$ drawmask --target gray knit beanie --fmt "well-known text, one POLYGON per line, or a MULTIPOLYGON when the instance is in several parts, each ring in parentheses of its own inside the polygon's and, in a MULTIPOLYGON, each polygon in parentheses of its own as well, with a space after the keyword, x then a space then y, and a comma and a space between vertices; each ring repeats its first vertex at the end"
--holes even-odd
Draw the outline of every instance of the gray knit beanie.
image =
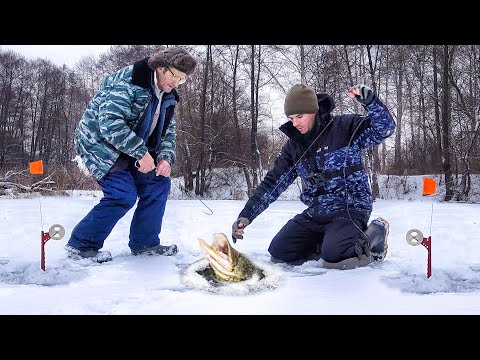
POLYGON ((165 49, 161 51, 149 58, 148 63, 149 67, 153 70, 157 69, 159 67, 173 67, 189 76, 195 69, 197 63, 195 59, 184 49, 179 47, 171 47, 165 49))
POLYGON ((319 108, 317 97, 315 92, 312 88, 302 84, 296 84, 288 91, 285 99, 284 108, 285 113, 287 117, 294 114, 315 114, 318 112, 319 108))

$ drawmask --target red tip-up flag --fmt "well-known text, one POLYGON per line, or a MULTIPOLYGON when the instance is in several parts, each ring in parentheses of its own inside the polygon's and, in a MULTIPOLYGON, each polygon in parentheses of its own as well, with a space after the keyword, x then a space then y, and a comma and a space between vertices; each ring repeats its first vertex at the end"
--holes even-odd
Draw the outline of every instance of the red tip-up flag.
POLYGON ((433 178, 424 177, 423 180, 423 196, 433 195, 436 194, 436 180, 432 179, 433 178))
POLYGON ((37 160, 39 161, 30 162, 30 173, 33 174, 43 174, 43 161, 41 160, 37 160))

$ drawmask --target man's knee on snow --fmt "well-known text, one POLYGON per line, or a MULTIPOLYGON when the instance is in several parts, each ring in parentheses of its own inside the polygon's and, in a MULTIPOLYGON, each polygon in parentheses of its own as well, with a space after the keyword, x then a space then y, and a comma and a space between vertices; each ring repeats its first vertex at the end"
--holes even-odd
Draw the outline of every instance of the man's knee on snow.
POLYGON ((341 248, 332 242, 330 242, 322 247, 322 257, 324 261, 324 268, 347 270, 365 266, 373 262, 373 258, 371 255, 369 242, 362 236, 358 241, 347 248, 341 248))
POLYGON ((305 260, 300 258, 297 254, 290 252, 283 251, 273 246, 270 246, 268 250, 271 255, 271 261, 274 263, 286 263, 294 265, 305 262, 305 260))
POLYGON ((324 243, 321 250, 321 256, 324 261, 335 263, 354 256, 354 254, 353 249, 349 250, 346 253, 345 249, 341 249, 340 247, 333 243, 325 243, 324 241, 324 243))

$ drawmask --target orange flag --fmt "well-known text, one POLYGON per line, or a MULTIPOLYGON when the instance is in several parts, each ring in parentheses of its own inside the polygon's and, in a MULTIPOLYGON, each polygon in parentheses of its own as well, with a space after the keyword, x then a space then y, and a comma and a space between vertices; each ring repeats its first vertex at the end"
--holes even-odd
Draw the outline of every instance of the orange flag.
POLYGON ((43 174, 43 161, 41 160, 37 160, 39 161, 30 162, 30 173, 33 174, 43 174))
POLYGON ((435 180, 431 178, 425 177, 423 179, 423 196, 425 196, 432 195, 436 193, 436 180, 435 180))

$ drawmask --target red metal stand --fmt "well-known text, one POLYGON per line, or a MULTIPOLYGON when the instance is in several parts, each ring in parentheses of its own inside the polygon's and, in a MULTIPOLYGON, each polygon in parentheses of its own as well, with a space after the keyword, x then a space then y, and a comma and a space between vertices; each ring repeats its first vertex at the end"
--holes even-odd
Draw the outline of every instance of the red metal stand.
POLYGON ((51 238, 48 232, 45 233, 43 230, 41 233, 41 268, 44 272, 45 270, 45 245, 48 240, 51 239, 51 238))
POLYGON ((427 264, 427 277, 428 279, 431 275, 431 236, 427 237, 429 238, 423 238, 423 240, 421 243, 427 250, 428 251, 427 264))
POLYGON ((423 235, 421 231, 417 229, 412 229, 408 231, 406 235, 406 239, 407 243, 413 246, 423 245, 427 250, 428 254, 427 263, 427 278, 431 277, 431 235, 427 238, 423 237, 423 235))

